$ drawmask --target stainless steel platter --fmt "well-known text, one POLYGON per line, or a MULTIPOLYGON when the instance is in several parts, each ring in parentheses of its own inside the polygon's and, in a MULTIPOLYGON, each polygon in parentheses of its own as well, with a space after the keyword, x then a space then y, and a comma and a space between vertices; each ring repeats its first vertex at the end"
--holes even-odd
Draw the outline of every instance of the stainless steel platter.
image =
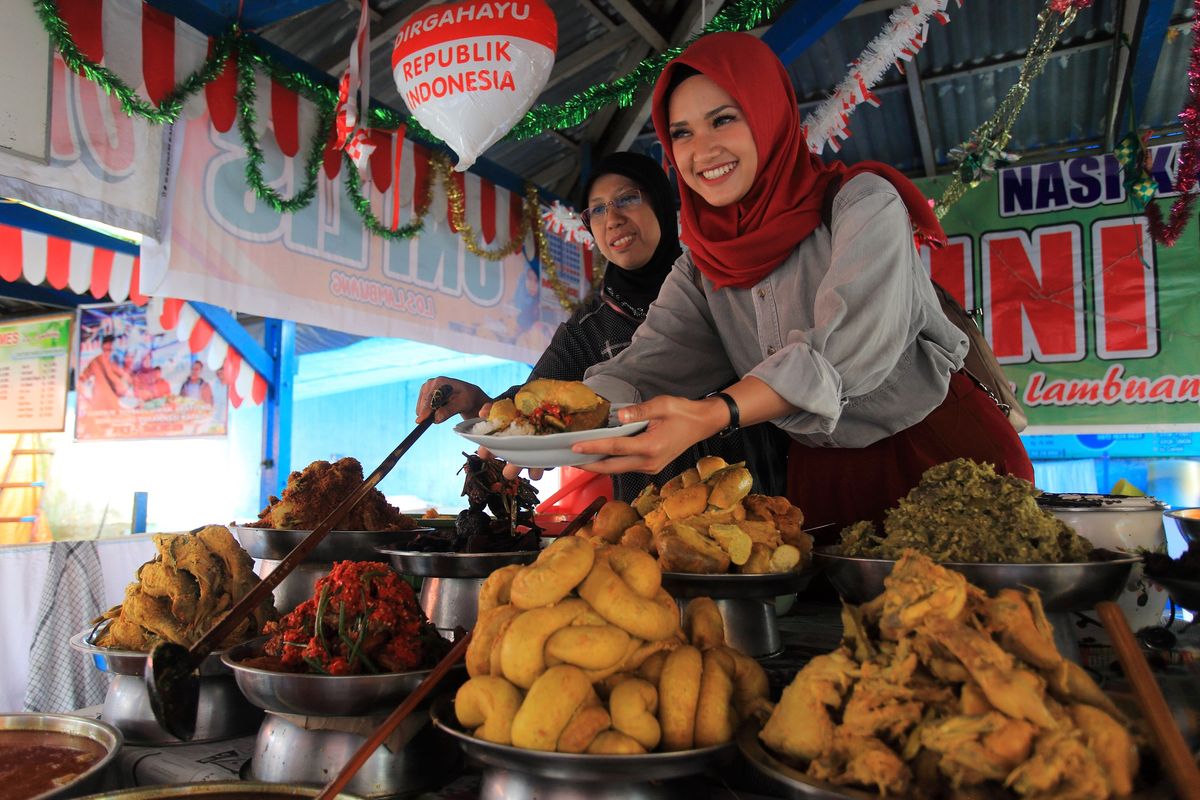
POLYGON ((703 574, 664 572, 662 576, 662 585, 673 597, 684 598, 707 596, 715 599, 770 598, 781 595, 796 593, 806 588, 815 571, 810 568, 805 570, 783 573, 757 574, 703 574))
POLYGON ((431 714, 434 725, 454 739, 468 756, 489 767, 569 782, 636 783, 662 780, 700 774, 731 759, 735 748, 733 741, 722 745, 678 752, 620 756, 608 755, 572 754, 531 750, 497 744, 478 739, 463 731, 454 717, 452 696, 445 696, 434 702, 431 714))
MULTIPOLYGON (((101 647, 93 643, 102 628, 91 628, 73 636, 68 642, 72 648, 86 654, 98 670, 116 675, 135 676, 142 679, 148 653, 144 652, 101 647)), ((230 675, 230 671, 221 661, 222 650, 209 655, 201 664, 200 676, 230 675)))
MULTIPOLYGON (((878 800, 878 793, 849 787, 837 786, 813 779, 778 759, 765 748, 758 737, 761 726, 754 720, 749 720, 739 728, 735 738, 738 749, 764 786, 755 785, 753 789, 791 800, 878 800)), ((1144 787, 1132 794, 1128 800, 1166 800, 1174 795, 1168 782, 1160 779, 1151 786, 1144 787)), ((1143 759, 1150 754, 1142 752, 1143 759)), ((900 800, 909 796, 904 794, 900 800)))
MULTIPOLYGON (((1079 563, 1015 564, 944 562, 942 566, 961 573, 972 583, 992 594, 1004 588, 1031 588, 1039 591, 1046 612, 1082 611, 1094 607, 1097 602, 1115 600, 1123 589, 1133 566, 1141 561, 1140 556, 1128 556, 1106 561, 1079 563)), ((856 604, 867 602, 883 592, 885 579, 891 572, 896 562, 892 560, 843 556, 825 548, 814 553, 814 564, 822 568, 845 602, 856 604)))
MULTIPOLYGON (((432 532, 433 528, 420 527, 400 532, 332 531, 306 558, 307 563, 329 563, 346 560, 359 561, 373 561, 379 559, 378 548, 398 546, 411 534, 432 532)), ((260 559, 281 560, 297 546, 311 531, 257 528, 245 526, 229 526, 251 557, 260 559)))
MULTIPOLYGON (((170 798, 219 798, 225 800, 252 798, 267 800, 274 798, 316 798, 322 791, 321 787, 291 785, 250 781, 216 781, 199 783, 145 786, 90 795, 82 800, 166 800, 170 798)), ((360 796, 342 792, 337 795, 337 800, 361 800, 360 796)))
POLYGON ((422 577, 459 578, 485 578, 495 570, 508 565, 533 563, 540 552, 535 550, 488 553, 435 553, 397 550, 381 547, 376 554, 388 557, 393 568, 401 574, 422 577))
POLYGON ((0 733, 34 731, 51 739, 44 744, 65 746, 65 741, 54 741, 59 735, 85 738, 94 742, 104 748, 105 754, 86 771, 57 789, 37 795, 33 800, 75 797, 102 788, 111 764, 123 744, 122 734, 114 727, 104 722, 62 714, 30 713, 0 713, 0 733))
MULTIPOLYGON (((345 676, 286 673, 254 668, 240 664, 242 660, 259 654, 266 637, 260 637, 230 649, 223 656, 224 663, 232 669, 239 688, 250 702, 265 710, 278 713, 315 716, 358 716, 391 709, 411 693, 432 670, 427 669, 408 672, 345 676)), ((466 671, 460 664, 450 676, 466 671)))
POLYGON ((764 747, 758 737, 761 727, 755 720, 749 720, 738 729, 735 739, 739 750, 746 761, 751 765, 757 776, 767 784, 764 788, 772 794, 787 798, 816 798, 820 800, 877 800, 878 794, 847 787, 839 787, 809 778, 803 773, 779 760, 764 747))

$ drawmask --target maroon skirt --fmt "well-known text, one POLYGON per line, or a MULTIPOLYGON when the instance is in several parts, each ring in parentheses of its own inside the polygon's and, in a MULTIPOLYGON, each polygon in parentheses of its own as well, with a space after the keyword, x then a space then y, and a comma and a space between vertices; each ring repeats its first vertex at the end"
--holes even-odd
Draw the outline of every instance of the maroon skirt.
POLYGON ((881 527, 885 511, 893 507, 917 484, 928 467, 961 457, 992 464, 998 472, 1033 481, 1033 467, 1021 440, 993 399, 963 372, 953 373, 945 400, 920 423, 864 448, 813 448, 792 441, 788 457, 788 499, 804 513, 804 527, 829 526, 813 534, 819 544, 835 542, 841 527, 860 520, 872 520, 881 527))

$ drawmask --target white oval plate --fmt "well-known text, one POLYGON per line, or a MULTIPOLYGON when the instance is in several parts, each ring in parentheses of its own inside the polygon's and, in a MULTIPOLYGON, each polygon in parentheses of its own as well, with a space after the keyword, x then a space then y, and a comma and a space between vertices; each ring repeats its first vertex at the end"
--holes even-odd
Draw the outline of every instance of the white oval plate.
POLYGON ((647 420, 622 425, 617 422, 614 411, 623 406, 613 406, 608 427, 583 431, 553 434, 503 436, 474 434, 470 432, 472 427, 483 419, 479 418, 469 419, 459 423, 453 428, 456 433, 475 444, 485 447, 496 456, 514 465, 529 468, 548 468, 580 465, 600 460, 606 456, 595 454, 581 454, 571 451, 571 445, 580 441, 629 436, 638 433, 648 426, 647 420))

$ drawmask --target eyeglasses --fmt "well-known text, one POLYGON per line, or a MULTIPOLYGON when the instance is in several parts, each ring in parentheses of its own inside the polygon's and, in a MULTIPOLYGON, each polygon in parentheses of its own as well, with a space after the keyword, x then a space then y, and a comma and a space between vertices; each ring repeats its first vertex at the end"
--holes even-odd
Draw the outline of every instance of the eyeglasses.
POLYGON ((589 228, 594 220, 603 218, 610 207, 624 213, 640 206, 644 200, 641 190, 632 189, 613 200, 586 208, 579 214, 584 225, 589 228))

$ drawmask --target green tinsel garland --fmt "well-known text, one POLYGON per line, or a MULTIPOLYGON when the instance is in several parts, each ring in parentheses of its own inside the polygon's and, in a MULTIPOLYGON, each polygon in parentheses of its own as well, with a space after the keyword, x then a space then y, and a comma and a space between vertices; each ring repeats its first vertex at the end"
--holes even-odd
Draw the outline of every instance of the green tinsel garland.
MULTIPOLYGON (((343 155, 343 168, 346 173, 346 190, 365 227, 370 231, 384 239, 393 240, 410 239, 422 230, 425 212, 418 211, 410 224, 394 229, 390 228, 375 216, 370 206, 369 199, 361 193, 360 181, 357 167, 347 155, 343 155)), ((399 175, 394 175, 392 180, 399 181, 399 175)), ((414 211, 417 204, 414 199, 414 211)))
MULTIPOLYGON (((76 46, 54 0, 33 0, 34 6, 50 38, 69 68, 99 85, 105 92, 118 98, 125 113, 156 125, 176 122, 186 100, 220 75, 236 47, 238 128, 247 153, 246 180, 257 197, 279 213, 290 213, 306 207, 316 195, 317 182, 337 105, 337 91, 301 72, 288 70, 266 55, 235 25, 215 39, 213 50, 203 65, 173 88, 157 107, 143 99, 116 74, 85 57, 76 46), (266 184, 261 172, 264 158, 256 129, 256 66, 285 87, 310 100, 320 111, 319 123, 308 148, 301 188, 288 200, 266 184)), ((531 138, 552 129, 559 130, 577 126, 611 103, 628 108, 641 87, 654 82, 666 64, 702 35, 722 31, 745 31, 760 26, 778 10, 784 0, 742 0, 716 15, 699 34, 683 45, 643 60, 630 73, 611 82, 592 86, 556 106, 537 105, 503 138, 513 140, 531 138)), ((364 225, 373 233, 387 239, 408 239, 421 230, 421 219, 394 231, 376 218, 361 191, 357 171, 352 165, 347 172, 347 192, 364 225)), ((369 110, 370 127, 391 132, 406 124, 408 135, 443 147, 441 140, 418 123, 417 119, 377 106, 369 110)))
POLYGON ((75 44, 64 21, 58 13, 55 0, 34 0, 34 7, 53 44, 58 50, 65 64, 73 71, 100 85, 107 94, 117 97, 126 115, 140 117, 154 124, 172 123, 178 119, 185 101, 221 74, 239 33, 235 27, 215 40, 213 50, 203 65, 180 82, 163 98, 159 106, 143 99, 116 74, 84 56, 75 44))
POLYGON ((529 111, 504 138, 517 140, 530 138, 551 129, 558 130, 568 129, 583 123, 594 113, 614 103, 624 108, 631 105, 639 88, 644 85, 652 84, 668 63, 682 53, 684 49, 702 36, 715 32, 746 31, 761 25, 779 9, 784 0, 742 0, 717 14, 700 32, 683 45, 649 57, 641 62, 628 74, 611 82, 594 85, 578 93, 557 106, 539 105, 529 111))
POLYGON ((301 186, 290 199, 285 199, 265 182, 262 175, 264 156, 256 132, 255 81, 255 67, 265 59, 260 55, 242 47, 237 53, 238 80, 236 96, 238 111, 238 126, 246 151, 246 179, 256 196, 279 213, 290 213, 306 207, 315 197, 319 172, 322 165, 324 149, 334 122, 333 108, 321 106, 319 121, 308 148, 301 186))
MULTIPOLYGON (((51 39, 71 69, 98 83, 109 93, 118 96, 127 115, 141 117, 155 124, 175 121, 185 100, 219 75, 236 39, 240 52, 251 52, 272 78, 326 110, 336 106, 337 91, 304 74, 287 70, 262 53, 234 26, 216 40, 214 51, 203 66, 173 89, 158 108, 143 100, 115 74, 83 57, 79 52, 58 12, 55 0, 32 0, 51 39)), ((784 0, 742 0, 714 16, 699 34, 683 45, 645 59, 628 74, 611 82, 592 86, 556 106, 537 105, 503 138, 513 140, 527 139, 552 129, 560 130, 578 126, 596 112, 614 103, 626 108, 631 104, 639 88, 654 81, 668 62, 679 55, 688 45, 705 34, 724 31, 746 31, 760 26, 782 6, 784 0)), ((443 142, 413 119, 390 109, 375 107, 368 112, 372 128, 393 131, 405 123, 410 135, 439 145, 443 142)))

